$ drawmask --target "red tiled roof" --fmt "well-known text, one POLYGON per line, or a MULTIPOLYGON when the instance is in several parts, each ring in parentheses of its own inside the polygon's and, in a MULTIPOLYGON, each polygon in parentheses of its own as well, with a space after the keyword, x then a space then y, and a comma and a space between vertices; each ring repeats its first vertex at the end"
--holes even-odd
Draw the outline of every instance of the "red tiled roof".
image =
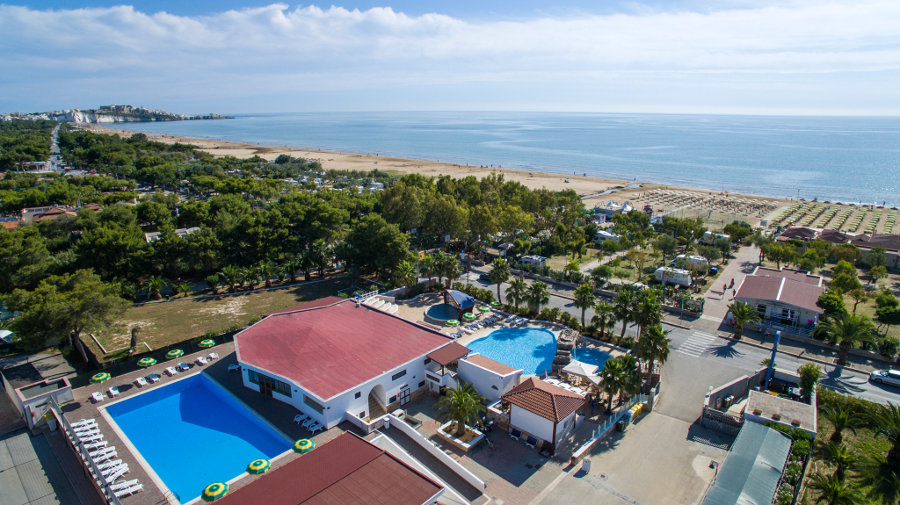
POLYGON ((823 240, 832 244, 840 244, 848 242, 848 241, 855 236, 836 230, 832 229, 824 229, 820 234, 819 238, 823 240))
POLYGON ((784 269, 779 270, 770 268, 758 267, 752 275, 757 276, 761 276, 777 278, 785 278, 808 284, 821 285, 822 277, 806 273, 805 271, 784 269))
POLYGON ((470 349, 456 342, 452 342, 439 349, 428 354, 427 357, 441 365, 446 365, 461 358, 469 353, 470 349))
POLYGON ((2 226, 6 229, 10 230, 15 229, 19 227, 19 222, 17 221, 2 221, 2 226))
POLYGON ((585 402, 583 397, 575 393, 535 378, 530 377, 500 397, 501 399, 551 421, 558 423, 583 406, 585 402))
POLYGON ((781 232, 781 233, 776 239, 780 241, 785 241, 791 239, 798 239, 806 241, 816 239, 820 232, 817 229, 808 227, 798 226, 788 228, 781 232))
POLYGON ((820 314, 825 311, 815 303, 824 291, 823 287, 782 277, 773 277, 752 275, 746 277, 742 283, 736 295, 735 299, 754 299, 780 302, 800 308, 809 310, 820 314))
POLYGON ((350 432, 346 432, 336 438, 282 466, 259 477, 254 477, 252 482, 235 490, 216 502, 221 505, 242 505, 251 504, 284 505, 423 505, 435 496, 442 487, 384 451, 350 432))
POLYGON ((507 375, 519 370, 502 363, 498 362, 479 354, 473 356, 467 357, 465 361, 472 363, 501 375, 507 375))
POLYGON ((896 252, 900 251, 900 235, 896 234, 875 234, 869 235, 861 234, 851 239, 849 242, 861 248, 865 248, 869 249, 877 247, 883 248, 887 251, 892 251, 896 252))
POLYGON ((235 336, 235 349, 239 361, 289 380, 319 398, 325 400, 448 344, 451 340, 440 333, 423 328, 405 320, 365 306, 357 306, 353 300, 339 299, 333 303, 328 298, 301 305, 302 309, 273 313, 235 336))

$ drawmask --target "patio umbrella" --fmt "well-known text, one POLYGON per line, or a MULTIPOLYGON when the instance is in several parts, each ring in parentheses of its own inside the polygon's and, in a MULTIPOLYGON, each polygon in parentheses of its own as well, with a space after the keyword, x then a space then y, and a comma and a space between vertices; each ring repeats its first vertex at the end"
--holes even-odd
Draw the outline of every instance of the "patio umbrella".
POLYGON ((208 501, 213 501, 222 497, 228 492, 228 484, 221 482, 216 482, 209 485, 203 490, 202 495, 203 500, 208 501))
POLYGON ((484 305, 478 307, 477 310, 482 313, 486 313, 491 311, 491 308, 488 306, 484 305))
POLYGON ((172 349, 166 353, 166 358, 168 359, 172 359, 180 357, 185 353, 182 349, 172 349))
POLYGON ((492 301, 489 305, 494 308, 499 308, 503 305, 500 302, 496 301, 492 301))
POLYGON ((308 439, 299 439, 293 444, 292 448, 295 452, 302 453, 308 452, 314 448, 316 444, 312 440, 308 439))
POLYGON ((263 473, 268 470, 270 466, 270 462, 266 459, 257 459, 248 464, 247 468, 247 472, 253 474, 259 474, 263 473))
POLYGON ((111 375, 107 372, 101 372, 94 375, 90 378, 90 383, 101 383, 106 381, 110 379, 111 375))
POLYGON ((144 367, 148 367, 156 364, 157 360, 151 357, 144 357, 137 361, 138 366, 144 367))
POLYGON ((211 347, 215 345, 215 341, 212 339, 205 339, 201 341, 200 341, 198 345, 198 346, 202 348, 206 348, 211 347))
POLYGON ((476 318, 475 314, 474 314, 470 312, 467 312, 462 315, 463 319, 469 321, 475 320, 476 318))
POLYGON ((445 322, 445 325, 448 327, 455 327, 459 325, 459 321, 455 319, 450 319, 445 322))

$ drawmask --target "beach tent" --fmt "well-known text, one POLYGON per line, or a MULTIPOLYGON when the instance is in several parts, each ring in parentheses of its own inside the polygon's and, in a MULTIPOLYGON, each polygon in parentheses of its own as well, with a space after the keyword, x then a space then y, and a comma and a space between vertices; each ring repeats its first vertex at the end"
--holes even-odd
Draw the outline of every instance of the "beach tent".
POLYGON ((444 291, 444 302, 452 305, 460 312, 470 312, 475 305, 475 300, 472 296, 457 290, 448 289, 444 291))

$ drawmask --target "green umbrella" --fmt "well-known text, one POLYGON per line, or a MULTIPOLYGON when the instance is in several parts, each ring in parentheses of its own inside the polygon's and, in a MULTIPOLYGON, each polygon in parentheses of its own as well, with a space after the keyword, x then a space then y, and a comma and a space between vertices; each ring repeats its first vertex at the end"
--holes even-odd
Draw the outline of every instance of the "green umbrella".
POLYGON ((500 302, 496 301, 492 301, 491 303, 490 301, 490 306, 494 308, 499 308, 502 306, 500 302))
POLYGON ((172 359, 180 357, 185 353, 182 349, 174 349, 169 351, 165 354, 167 359, 172 359))
POLYGON ((228 484, 221 482, 216 482, 209 485, 203 490, 202 495, 203 500, 208 501, 213 501, 222 497, 228 492, 228 484))
POLYGON ((292 447, 294 451, 299 453, 303 453, 307 452, 311 450, 315 447, 315 443, 309 439, 300 439, 295 442, 292 447))
POLYGON ((148 367, 156 364, 157 360, 151 357, 144 357, 137 361, 138 366, 144 367, 148 367))
POLYGON ((450 319, 445 322, 445 325, 449 327, 454 327, 459 325, 460 324, 458 320, 454 319, 450 319))
POLYGON ((270 465, 270 461, 260 458, 262 459, 257 459, 248 464, 247 472, 253 474, 259 474, 263 473, 269 469, 270 465))
POLYGON ((470 312, 465 312, 462 317, 466 320, 469 321, 475 320, 476 318, 475 314, 470 312))
POLYGON ((206 348, 211 347, 215 345, 215 341, 212 339, 205 339, 201 341, 200 341, 198 345, 198 346, 202 348, 206 348))
POLYGON ((486 313, 491 311, 491 308, 487 306, 479 306, 477 309, 478 311, 482 313, 486 313))
POLYGON ((111 375, 107 372, 101 372, 94 375, 90 378, 90 383, 101 383, 106 381, 110 379, 111 375))

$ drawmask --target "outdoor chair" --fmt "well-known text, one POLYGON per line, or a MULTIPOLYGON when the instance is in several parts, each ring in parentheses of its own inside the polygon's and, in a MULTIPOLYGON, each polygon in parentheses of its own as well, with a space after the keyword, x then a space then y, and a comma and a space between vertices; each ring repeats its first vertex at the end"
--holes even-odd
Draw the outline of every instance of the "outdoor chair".
POLYGON ((97 403, 102 401, 103 397, 101 393, 99 392, 92 392, 91 396, 93 403, 97 403))
POLYGON ((128 468, 127 464, 126 464, 119 467, 113 472, 106 477, 106 481, 110 483, 121 477, 128 472, 128 468))
POLYGON ((175 375, 177 372, 177 370, 173 367, 170 366, 165 369, 165 373, 170 376, 170 377, 175 375))
POLYGON ((89 418, 91 419, 82 419, 73 423, 70 423, 70 425, 73 429, 77 429, 78 427, 90 425, 96 425, 97 423, 95 419, 93 418, 89 418))
POLYGON ((239 371, 242 369, 241 368, 240 364, 236 363, 234 363, 228 365, 228 371, 239 371))
POLYGON ((98 433, 87 436, 78 436, 79 441, 83 443, 87 443, 99 441, 103 439, 103 435, 99 433, 98 433))
POLYGON ((515 440, 519 440, 522 436, 522 432, 518 429, 512 428, 509 433, 509 436, 515 440))
POLYGON ((109 452, 103 453, 91 458, 94 462, 96 464, 111 460, 117 456, 117 450, 112 450, 109 452))
POLYGON ((109 468, 116 467, 124 463, 119 459, 116 460, 110 460, 97 464, 97 468, 101 470, 101 471, 109 468))
POLYGON ((206 365, 208 361, 207 360, 205 357, 201 356, 199 357, 197 357, 195 361, 196 361, 198 365, 206 365))
POLYGON ((78 432, 77 430, 75 433, 78 438, 83 441, 88 438, 94 436, 99 435, 100 433, 99 429, 95 428, 91 428, 93 429, 78 432))
POLYGON ((76 428, 73 429, 76 435, 85 434, 89 433, 87 432, 92 432, 96 433, 99 428, 97 424, 94 424, 89 426, 76 428))
POLYGON ((100 449, 105 447, 108 443, 108 441, 102 440, 98 441, 92 443, 84 444, 84 448, 90 451, 100 449))
POLYGON ((93 459, 115 451, 115 446, 111 446, 96 451, 90 452, 89 452, 88 456, 93 459))
POLYGON ((312 425, 316 423, 316 421, 312 418, 310 418, 305 420, 301 423, 304 428, 308 428, 312 425))
POLYGON ((147 377, 147 379, 151 382, 149 383, 154 383, 159 382, 160 378, 160 375, 156 374, 149 374, 147 377))
POLYGON ((315 423, 315 424, 309 427, 311 433, 313 434, 324 429, 324 425, 317 423, 315 423))
POLYGON ((113 386, 108 389, 108 393, 111 398, 119 396, 120 393, 117 386, 113 386))
POLYGON ((187 371, 190 369, 190 365, 182 362, 178 364, 178 369, 180 369, 182 371, 187 371))
POLYGON ((299 424, 308 419, 310 417, 306 414, 303 413, 295 415, 294 419, 294 423, 299 424))
POLYGON ((219 357, 218 353, 214 352, 212 352, 208 355, 208 359, 210 360, 214 360, 219 358, 219 357))
POLYGON ((109 486, 109 489, 115 491, 125 489, 139 484, 139 479, 133 479, 131 480, 123 481, 119 483, 113 484, 109 486))
POLYGON ((529 435, 526 439, 525 441, 525 445, 533 449, 535 448, 538 442, 535 438, 529 435))
POLYGON ((147 385, 148 384, 145 378, 143 377, 138 377, 135 381, 135 383, 138 388, 142 388, 142 387, 147 385))
POLYGON ((132 486, 123 490, 113 492, 117 498, 131 495, 143 489, 143 484, 138 484, 133 486, 132 486))
POLYGON ((121 465, 111 467, 106 469, 101 472, 104 477, 109 477, 114 473, 118 471, 124 469, 126 473, 128 470, 128 464, 126 463, 119 464, 121 465))

